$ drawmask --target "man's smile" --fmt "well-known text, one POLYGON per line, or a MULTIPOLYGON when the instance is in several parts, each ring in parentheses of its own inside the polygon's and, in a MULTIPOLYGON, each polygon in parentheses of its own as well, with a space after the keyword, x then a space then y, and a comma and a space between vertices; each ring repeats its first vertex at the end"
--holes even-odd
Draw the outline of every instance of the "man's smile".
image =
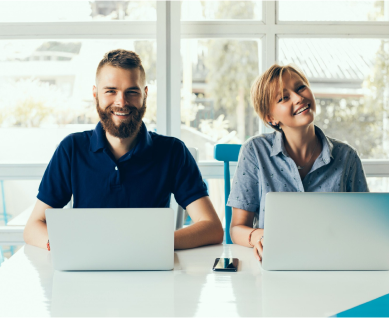
POLYGON ((129 116, 132 112, 131 111, 127 112, 117 112, 111 111, 112 114, 120 118, 125 118, 129 116))

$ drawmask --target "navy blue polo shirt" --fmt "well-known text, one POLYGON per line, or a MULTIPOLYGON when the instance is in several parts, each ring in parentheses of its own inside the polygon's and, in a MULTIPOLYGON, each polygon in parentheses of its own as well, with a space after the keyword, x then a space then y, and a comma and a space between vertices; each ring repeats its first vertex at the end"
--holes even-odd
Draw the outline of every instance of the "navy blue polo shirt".
POLYGON ((169 207, 171 193, 173 193, 178 204, 184 208, 195 200, 208 195, 198 167, 193 157, 183 142, 176 138, 161 135, 147 130, 143 122, 137 145, 117 161, 108 148, 108 143, 102 126, 99 122, 94 130, 71 134, 60 143, 47 167, 39 187, 38 199, 54 208, 62 208, 68 203, 73 194, 74 208, 138 208, 169 207))

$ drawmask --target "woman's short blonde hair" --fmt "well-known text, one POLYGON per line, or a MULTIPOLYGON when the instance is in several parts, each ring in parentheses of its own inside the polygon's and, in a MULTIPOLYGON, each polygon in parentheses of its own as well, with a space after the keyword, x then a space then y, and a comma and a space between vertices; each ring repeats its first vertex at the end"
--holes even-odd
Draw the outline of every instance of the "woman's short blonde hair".
POLYGON ((289 73, 294 72, 309 88, 309 82, 304 74, 297 66, 290 64, 285 66, 281 66, 277 64, 274 64, 260 76, 257 78, 251 88, 251 98, 254 109, 259 116, 264 122, 267 126, 271 127, 276 130, 278 130, 273 126, 269 125, 267 120, 267 116, 270 115, 271 107, 274 103, 278 91, 275 90, 279 87, 282 95, 283 89, 283 82, 282 77, 285 71, 289 73))

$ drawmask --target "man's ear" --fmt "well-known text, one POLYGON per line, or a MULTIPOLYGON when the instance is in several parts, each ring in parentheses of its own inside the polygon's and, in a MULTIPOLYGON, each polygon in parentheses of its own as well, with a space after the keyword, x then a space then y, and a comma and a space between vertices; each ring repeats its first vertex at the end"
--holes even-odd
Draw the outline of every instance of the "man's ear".
POLYGON ((93 96, 96 100, 97 94, 97 88, 94 84, 93 89, 93 96))
POLYGON ((145 86, 144 90, 145 94, 146 99, 148 95, 148 88, 149 87, 145 86))

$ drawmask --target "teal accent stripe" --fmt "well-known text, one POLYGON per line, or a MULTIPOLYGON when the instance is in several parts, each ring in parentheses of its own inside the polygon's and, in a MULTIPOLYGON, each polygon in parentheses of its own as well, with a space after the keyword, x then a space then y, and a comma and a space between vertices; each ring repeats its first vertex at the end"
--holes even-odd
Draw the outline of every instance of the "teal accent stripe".
POLYGON ((380 297, 373 300, 360 305, 337 314, 332 317, 389 317, 389 294, 385 295, 380 297))

